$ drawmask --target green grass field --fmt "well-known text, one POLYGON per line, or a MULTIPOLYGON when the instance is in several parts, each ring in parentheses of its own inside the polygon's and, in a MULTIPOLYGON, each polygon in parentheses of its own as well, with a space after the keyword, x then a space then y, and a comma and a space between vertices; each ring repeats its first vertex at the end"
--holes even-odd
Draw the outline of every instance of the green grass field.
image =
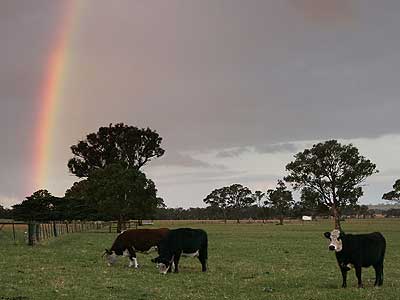
POLYGON ((127 258, 120 259, 114 267, 108 267, 101 256, 105 247, 110 247, 116 235, 108 233, 74 233, 53 239, 34 247, 27 246, 21 239, 15 244, 6 231, 0 232, 0 299, 143 299, 297 299, 364 299, 400 299, 400 220, 389 220, 354 220, 343 223, 344 231, 355 233, 381 231, 387 240, 384 284, 382 288, 373 288, 374 274, 373 268, 363 269, 363 279, 365 288, 358 290, 354 269, 349 272, 347 289, 341 289, 341 277, 334 254, 327 250, 327 242, 322 233, 332 229, 332 223, 327 221, 279 226, 272 224, 242 224, 156 223, 154 227, 189 227, 206 229, 209 236, 209 272, 201 273, 201 266, 197 259, 189 258, 181 258, 179 274, 160 275, 154 264, 149 260, 157 254, 144 255, 139 253, 138 258, 141 268, 137 270, 127 268, 128 262, 127 258))

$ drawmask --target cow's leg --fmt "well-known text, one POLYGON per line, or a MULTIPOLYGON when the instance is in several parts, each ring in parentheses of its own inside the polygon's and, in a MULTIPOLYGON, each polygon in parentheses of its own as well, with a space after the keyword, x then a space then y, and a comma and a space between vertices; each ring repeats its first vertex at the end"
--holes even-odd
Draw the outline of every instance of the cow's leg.
POLYGON ((363 287, 361 276, 361 268, 362 270, 361 266, 355 266, 356 278, 357 276, 358 283, 358 287, 361 288, 363 287))
POLYGON ((129 267, 135 266, 134 267, 134 268, 138 268, 139 266, 137 262, 136 253, 134 249, 132 248, 134 247, 130 247, 128 248, 129 254, 129 258, 130 262, 129 263, 129 267))
POLYGON ((205 249, 201 249, 199 250, 199 254, 198 258, 202 266, 202 272, 206 272, 207 270, 207 251, 203 250, 205 249))
POLYGON ((381 263, 374 266, 376 278, 374 286, 381 286, 383 283, 383 263, 382 265, 381 263))
POLYGON ((342 288, 346 288, 347 284, 347 267, 341 267, 340 270, 341 268, 342 278, 342 288))
POLYGON ((377 286, 380 281, 380 265, 378 264, 379 265, 374 265, 373 267, 375 271, 375 281, 374 286, 377 286))
POLYGON ((175 268, 174 273, 178 273, 179 272, 178 265, 180 258, 181 254, 182 253, 178 252, 174 254, 173 263, 175 264, 175 268))

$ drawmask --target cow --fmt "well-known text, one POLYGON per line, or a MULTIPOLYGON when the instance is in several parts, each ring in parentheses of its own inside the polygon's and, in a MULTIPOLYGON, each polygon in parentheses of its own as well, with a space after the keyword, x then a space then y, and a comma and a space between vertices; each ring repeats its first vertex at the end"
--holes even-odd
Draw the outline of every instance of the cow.
POLYGON ((337 261, 342 274, 343 281, 342 286, 344 289, 347 285, 346 280, 348 271, 354 266, 356 275, 358 281, 358 287, 362 289, 361 271, 362 267, 368 267, 372 266, 375 270, 375 286, 381 286, 383 283, 383 265, 386 246, 386 242, 385 239, 381 233, 377 232, 366 234, 346 234, 340 230, 336 229, 331 232, 325 232, 324 235, 330 242, 328 247, 330 251, 335 251, 337 261))
POLYGON ((170 229, 164 228, 158 229, 132 229, 124 231, 118 235, 110 249, 105 249, 106 260, 107 260, 109 266, 115 264, 118 256, 129 256, 129 267, 133 266, 137 268, 139 267, 136 256, 136 252, 139 252, 147 254, 159 245, 160 241, 166 237, 170 229))
POLYGON ((182 228, 171 230, 165 239, 160 242, 158 249, 159 256, 151 260, 156 263, 157 263, 160 273, 165 274, 175 267, 174 272, 178 274, 179 270, 178 264, 181 256, 187 256, 198 257, 199 260, 202 266, 202 270, 204 273, 207 269, 208 249, 208 240, 207 233, 201 229, 182 228))

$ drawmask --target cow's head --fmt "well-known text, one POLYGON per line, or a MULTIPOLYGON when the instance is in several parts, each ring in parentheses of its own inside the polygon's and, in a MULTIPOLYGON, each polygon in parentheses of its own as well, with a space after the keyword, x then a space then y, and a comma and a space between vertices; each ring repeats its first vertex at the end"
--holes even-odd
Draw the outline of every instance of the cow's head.
POLYGON ((106 258, 108 266, 111 266, 116 263, 117 257, 116 253, 114 252, 116 251, 111 251, 107 249, 105 249, 105 251, 103 255, 104 256, 106 256, 106 258))
POLYGON ((341 251, 343 246, 342 241, 342 239, 344 235, 345 234, 338 229, 335 229, 331 232, 325 232, 324 235, 326 238, 330 240, 329 246, 328 246, 331 251, 336 250, 334 251, 339 252, 341 251))
POLYGON ((157 268, 158 268, 160 273, 164 275, 166 274, 171 267, 171 266, 173 262, 173 256, 170 260, 163 258, 160 257, 160 256, 150 260, 153 262, 157 264, 157 268))

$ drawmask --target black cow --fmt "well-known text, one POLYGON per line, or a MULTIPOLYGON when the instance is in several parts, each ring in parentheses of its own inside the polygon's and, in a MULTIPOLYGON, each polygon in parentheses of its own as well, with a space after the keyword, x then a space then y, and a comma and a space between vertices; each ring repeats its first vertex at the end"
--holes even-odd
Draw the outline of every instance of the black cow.
POLYGON ((381 286, 383 283, 383 265, 386 246, 386 242, 385 239, 381 233, 377 232, 366 234, 345 234, 341 231, 336 229, 331 232, 325 232, 324 234, 326 238, 330 239, 329 250, 336 251, 336 256, 339 267, 340 267, 343 279, 342 287, 345 288, 347 284, 346 283, 347 272, 349 271, 351 266, 354 266, 358 282, 358 287, 362 288, 361 271, 362 267, 367 267, 374 266, 376 278, 375 281, 375 286, 381 286))
POLYGON ((174 273, 179 273, 178 263, 181 256, 188 256, 197 257, 201 263, 203 272, 207 271, 208 245, 208 241, 207 234, 204 230, 187 228, 181 228, 179 229, 171 230, 165 239, 160 242, 158 249, 159 256, 151 261, 158 264, 160 273, 165 274, 171 271, 173 264, 175 267, 174 273))
POLYGON ((129 267, 135 266, 133 267, 138 268, 138 265, 136 256, 136 252, 149 253, 153 248, 157 247, 161 240, 167 236, 169 229, 165 228, 160 228, 158 229, 132 229, 124 231, 118 235, 110 249, 105 249, 105 253, 107 261, 109 266, 113 265, 116 261, 117 256, 128 256, 130 262, 129 267))

